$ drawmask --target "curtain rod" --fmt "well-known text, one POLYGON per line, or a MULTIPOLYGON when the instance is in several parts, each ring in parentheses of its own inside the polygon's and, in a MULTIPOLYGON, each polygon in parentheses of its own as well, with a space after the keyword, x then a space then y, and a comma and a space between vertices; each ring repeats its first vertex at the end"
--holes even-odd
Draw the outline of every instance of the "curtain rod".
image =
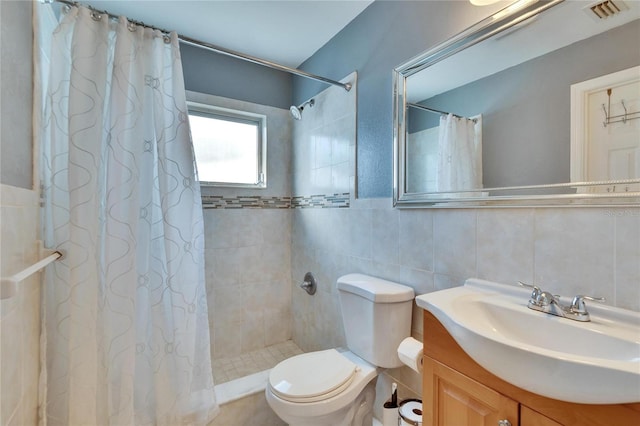
POLYGON ((473 121, 475 124, 478 120, 459 115, 452 113, 445 112, 440 110, 434 109, 415 103, 411 103, 407 102, 407 106, 423 110, 429 112, 445 115, 449 115, 450 114, 458 118, 464 118, 473 121))
MULTIPOLYGON (((185 44, 193 46, 217 53, 263 66, 292 74, 302 77, 341 87, 348 91, 352 88, 352 84, 339 82, 328 78, 316 75, 294 68, 283 65, 226 48, 178 34, 179 41, 185 44)), ((90 6, 77 2, 69 0, 41 0, 41 2, 49 4, 55 2, 71 6, 84 6, 96 12, 108 15, 111 18, 118 18, 118 15, 112 14, 105 10, 98 10, 90 6)), ((129 22, 166 33, 170 33, 170 31, 147 24, 143 22, 127 18, 129 22)))

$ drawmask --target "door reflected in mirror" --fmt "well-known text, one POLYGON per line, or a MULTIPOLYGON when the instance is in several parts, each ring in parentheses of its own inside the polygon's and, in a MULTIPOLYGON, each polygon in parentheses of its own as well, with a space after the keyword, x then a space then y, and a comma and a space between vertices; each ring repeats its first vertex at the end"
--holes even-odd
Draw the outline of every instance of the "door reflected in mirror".
MULTIPOLYGON (((622 181, 640 178, 640 66, 628 69, 571 85, 571 182, 592 181, 622 181)), ((627 183, 596 186, 583 188, 584 192, 599 193, 622 191, 627 192, 640 191, 640 184, 627 183)))

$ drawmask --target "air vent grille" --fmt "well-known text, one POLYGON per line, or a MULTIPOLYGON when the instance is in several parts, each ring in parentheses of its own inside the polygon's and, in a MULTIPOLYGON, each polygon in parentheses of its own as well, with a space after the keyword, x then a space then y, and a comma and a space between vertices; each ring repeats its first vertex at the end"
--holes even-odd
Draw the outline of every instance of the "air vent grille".
POLYGON ((584 9, 592 16, 597 19, 605 19, 618 14, 627 9, 627 7, 622 0, 606 0, 590 6, 584 9))

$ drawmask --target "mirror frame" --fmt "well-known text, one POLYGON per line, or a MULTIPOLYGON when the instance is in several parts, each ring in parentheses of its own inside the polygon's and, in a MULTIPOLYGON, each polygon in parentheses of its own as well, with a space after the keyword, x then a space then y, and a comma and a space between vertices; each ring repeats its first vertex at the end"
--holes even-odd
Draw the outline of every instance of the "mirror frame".
MULTIPOLYGON (((442 43, 426 51, 395 68, 393 74, 393 205, 398 208, 441 207, 534 207, 557 206, 640 206, 640 192, 595 194, 513 195, 481 196, 481 191, 494 190, 517 189, 532 190, 539 189, 629 183, 629 181, 583 182, 573 182, 548 185, 536 185, 507 188, 482 188, 478 197, 467 197, 453 198, 446 196, 450 193, 408 193, 405 182, 406 165, 403 160, 406 156, 406 121, 407 117, 406 98, 406 79, 410 76, 465 49, 475 45, 561 3, 566 0, 539 0, 519 9, 512 8, 513 4, 482 20, 442 43)), ((640 181, 633 178, 632 182, 640 181)))

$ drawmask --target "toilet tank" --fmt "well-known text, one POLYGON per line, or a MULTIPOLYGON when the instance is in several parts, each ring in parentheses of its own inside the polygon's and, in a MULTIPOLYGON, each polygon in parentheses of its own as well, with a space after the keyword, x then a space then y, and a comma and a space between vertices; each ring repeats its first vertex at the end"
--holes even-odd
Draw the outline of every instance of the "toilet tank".
POLYGON ((338 278, 337 285, 347 345, 350 351, 376 366, 387 368, 394 368, 403 365, 397 354, 397 349, 401 341, 410 335, 414 292, 411 287, 374 277, 361 274, 349 274, 338 278))

